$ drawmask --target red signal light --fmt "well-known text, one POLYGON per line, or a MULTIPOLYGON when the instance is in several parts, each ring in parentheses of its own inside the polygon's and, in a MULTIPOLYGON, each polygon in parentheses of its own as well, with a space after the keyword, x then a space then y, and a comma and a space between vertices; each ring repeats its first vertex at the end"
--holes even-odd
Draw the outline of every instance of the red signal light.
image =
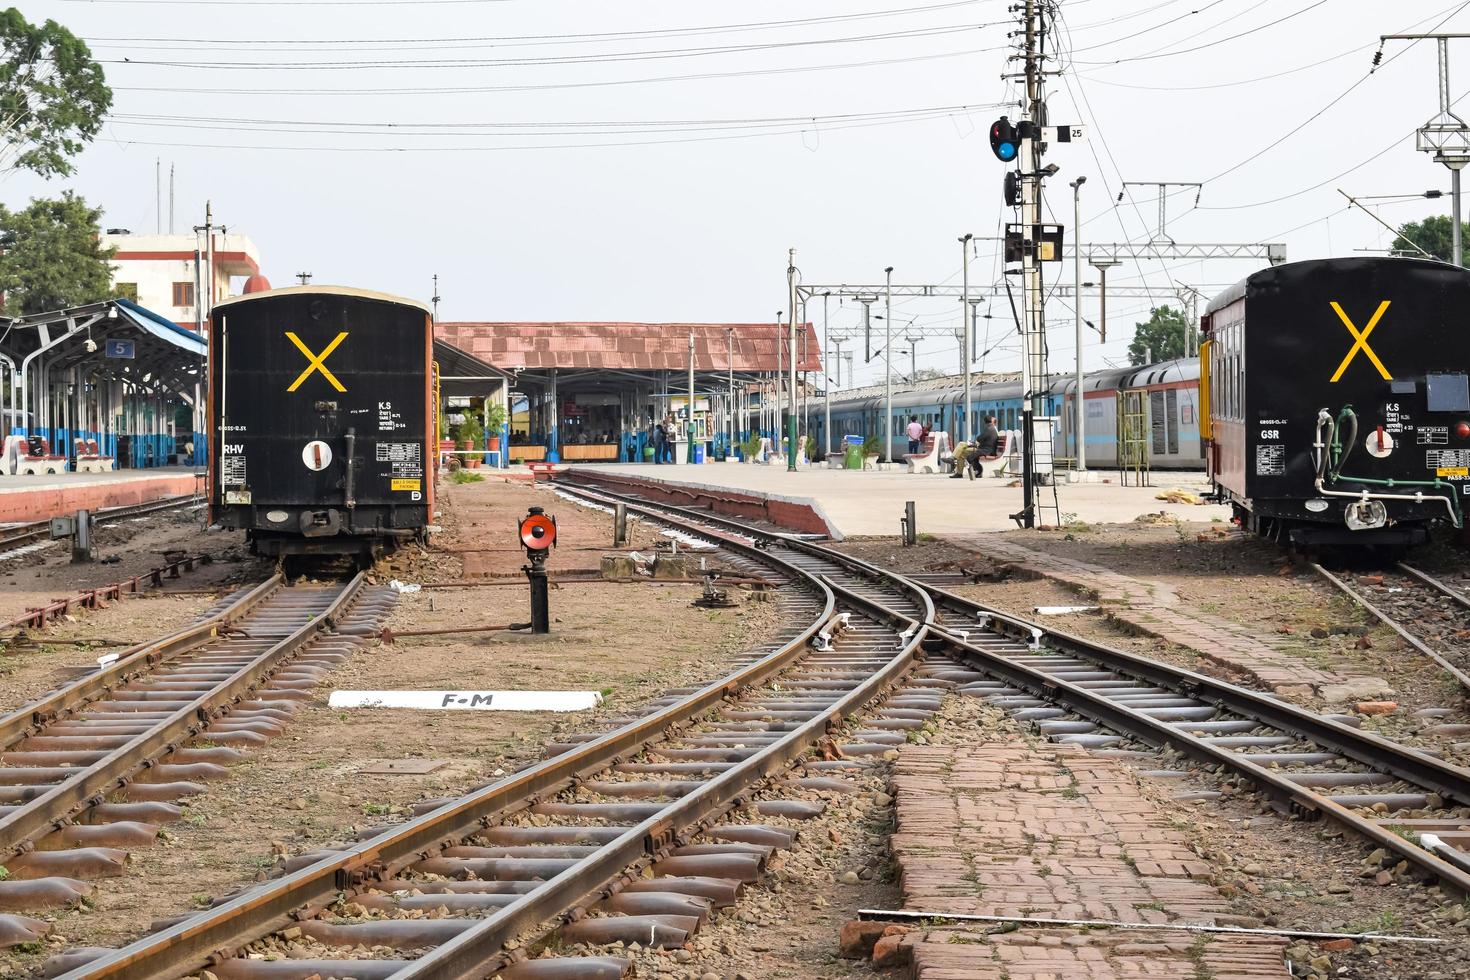
POLYGON ((551 548, 556 539, 556 527, 553 519, 543 514, 538 513, 530 515, 523 519, 519 527, 519 536, 524 547, 533 551, 539 551, 551 548))
POLYGON ((1455 426, 1455 432, 1457 436, 1462 439, 1470 438, 1470 422, 1460 421, 1455 426))

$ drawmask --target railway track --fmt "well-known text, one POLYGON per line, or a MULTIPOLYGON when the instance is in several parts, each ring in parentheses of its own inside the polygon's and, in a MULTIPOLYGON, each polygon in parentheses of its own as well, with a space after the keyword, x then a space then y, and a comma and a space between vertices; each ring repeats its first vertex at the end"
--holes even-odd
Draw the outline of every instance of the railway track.
POLYGON ((1470 596, 1462 586, 1452 585, 1402 562, 1371 576, 1359 577, 1356 584, 1314 562, 1313 569, 1361 607, 1395 631, 1406 642, 1452 676, 1466 694, 1470 694, 1470 596))
MULTIPOLYGON (((203 504, 204 497, 194 494, 186 494, 143 503, 110 508, 93 513, 93 525, 105 524, 145 516, 150 514, 203 504)), ((4 553, 50 537, 50 521, 39 521, 0 528, 0 558, 6 557, 4 553)))
MULTIPOLYGON (((1253 690, 1025 621, 933 585, 916 582, 858 562, 872 574, 912 584, 933 604, 929 643, 986 676, 957 689, 984 696, 1058 741, 1080 743, 1100 751, 1141 758, 1161 749, 1233 778, 1241 789, 1261 792, 1280 810, 1305 819, 1331 819, 1457 893, 1470 896, 1470 770, 1357 728, 1360 719, 1347 715, 1320 715, 1253 690)), ((677 512, 687 519, 738 528, 736 522, 697 511, 660 505, 657 510, 677 512)), ((856 562, 831 549, 805 543, 803 549, 841 561, 856 562)), ((604 499, 636 499, 599 490, 604 499)))
MULTIPOLYGON (((432 802, 420 816, 337 848, 302 856, 283 877, 245 890, 117 951, 82 950, 57 963, 67 978, 175 977, 206 969, 220 980, 349 976, 361 978, 472 977, 622 977, 628 963, 620 958, 554 956, 541 942, 556 929, 559 943, 681 945, 713 907, 731 902, 790 829, 730 822, 732 808, 812 749, 832 726, 888 693, 869 725, 849 736, 841 759, 805 762, 807 786, 889 751, 936 711, 946 689, 990 700, 1053 738, 1143 760, 1168 749, 1164 767, 1185 758, 1302 818, 1329 818, 1453 890, 1470 893, 1470 864, 1454 847, 1455 827, 1470 820, 1470 772, 1352 727, 1351 718, 1319 716, 1253 691, 1043 628, 806 541, 695 511, 565 485, 568 492, 601 505, 624 501, 631 514, 710 541, 783 574, 823 599, 814 621, 780 648, 699 690, 676 691, 656 713, 562 749, 560 754, 460 798, 432 802), (279 931, 312 942, 320 957, 265 960, 240 955, 252 943, 279 931), (914 669, 921 650, 953 658, 914 669), (365 959, 353 950, 386 948, 393 952, 365 959), (443 907, 447 917, 425 920, 415 915, 443 907), (548 955, 521 960, 526 948, 548 955)), ((756 812, 797 819, 813 806, 808 801, 763 800, 756 812)))
MULTIPOLYGON (((717 542, 735 565, 781 576, 789 620, 804 616, 802 628, 774 650, 760 651, 730 674, 702 688, 674 690, 648 715, 577 743, 555 746, 559 754, 461 798, 429 802, 418 817, 343 847, 305 855, 281 878, 253 887, 118 951, 78 951, 69 977, 177 977, 206 967, 217 977, 470 977, 501 972, 506 978, 622 976, 627 961, 600 957, 522 959, 517 951, 555 926, 562 942, 682 945, 715 908, 731 904, 777 848, 791 843, 793 831, 731 814, 755 790, 781 777, 837 725, 905 680, 916 665, 931 607, 921 590, 803 550, 799 544, 688 525, 685 534, 717 542), (232 955, 283 926, 318 945, 321 958, 268 961, 232 955), (353 950, 366 945, 397 950, 392 958, 354 960, 353 950), (450 915, 438 919, 375 917, 444 907, 450 915)), ((933 683, 920 679, 887 700, 845 753, 882 755, 939 707, 933 683)), ((776 798, 753 803, 754 819, 798 820, 821 811, 809 800, 776 798)), ((812 762, 791 777, 797 787, 829 785, 835 771, 863 763, 848 759, 812 762)))
POLYGON ((182 817, 175 801, 204 792, 206 782, 223 778, 244 751, 279 733, 317 681, 379 624, 392 596, 366 587, 363 575, 333 587, 286 587, 279 575, 220 600, 194 626, 120 652, 116 659, 0 718, 0 862, 8 872, 0 882, 0 934, 17 937, 34 924, 15 912, 34 912, 76 901, 91 892, 90 880, 124 874, 129 849, 152 843, 163 824, 182 817))

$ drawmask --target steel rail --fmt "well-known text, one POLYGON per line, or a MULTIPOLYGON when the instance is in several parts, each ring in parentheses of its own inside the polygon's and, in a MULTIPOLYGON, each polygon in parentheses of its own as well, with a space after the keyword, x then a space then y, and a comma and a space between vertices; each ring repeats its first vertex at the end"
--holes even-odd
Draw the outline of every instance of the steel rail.
POLYGON ((634 863, 657 853, 659 843, 689 832, 715 819, 754 786, 787 767, 809 749, 829 729, 887 691, 913 667, 927 631, 919 623, 876 604, 825 579, 829 588, 852 604, 871 609, 909 638, 885 665, 825 709, 761 750, 623 833, 619 838, 425 955, 392 974, 390 980, 476 980, 496 970, 489 962, 501 954, 507 941, 587 899, 634 863))
MULTIPOLYGON (((1470 805, 1470 771, 1413 749, 1340 723, 1253 690, 1116 649, 1061 631, 1042 627, 931 585, 916 583, 873 565, 848 559, 898 581, 913 584, 935 599, 940 607, 969 615, 984 614, 990 632, 1033 641, 1038 630, 1060 651, 1077 655, 1112 669, 1306 739, 1374 769, 1415 784, 1459 805, 1470 805)), ((1046 701, 1057 704, 1153 746, 1175 748, 1204 763, 1237 772, 1300 815, 1308 818, 1326 817, 1395 854, 1462 895, 1470 895, 1470 866, 1458 852, 1444 859, 1328 798, 1191 734, 1182 726, 1157 720, 1081 686, 972 644, 932 617, 924 624, 952 650, 960 651, 968 662, 1046 701)), ((766 532, 767 536, 837 560, 847 557, 831 549, 766 532)), ((739 525, 725 517, 701 518, 724 525, 739 525)))
POLYGON ((366 573, 359 573, 334 596, 331 605, 187 705, 176 710, 94 762, 0 818, 0 856, 15 853, 132 779, 139 771, 171 753, 182 742, 198 734, 232 702, 239 700, 318 634, 334 625, 338 616, 355 597, 366 581, 366 573))
MULTIPOLYGON (((1431 647, 1402 626, 1399 622, 1379 608, 1353 587, 1318 563, 1312 563, 1312 568, 1360 606, 1396 632, 1403 640, 1452 676, 1465 690, 1470 691, 1470 674, 1451 663, 1431 647)), ((1401 565, 1407 573, 1465 605, 1470 607, 1470 602, 1439 581, 1421 572, 1401 565)))
POLYGON ((1462 895, 1470 895, 1470 874, 1328 798, 1298 785, 1275 772, 1192 735, 1176 724, 1160 721, 1084 687, 974 645, 939 626, 933 632, 944 639, 950 650, 961 652, 963 660, 1041 698, 1158 748, 1169 747, 1180 751, 1202 763, 1233 771, 1246 777, 1258 789, 1289 806, 1291 812, 1308 819, 1327 817, 1390 852, 1396 853, 1427 874, 1462 895))
MULTIPOLYGON (((793 576, 808 583, 823 599, 822 612, 810 625, 776 651, 651 714, 488 785, 346 849, 190 917, 66 973, 63 980, 166 980, 207 967, 227 952, 285 925, 308 910, 325 907, 341 894, 363 884, 392 878, 396 873, 530 805, 537 798, 561 792, 583 778, 631 756, 672 727, 688 723, 735 694, 775 676, 803 654, 809 641, 835 617, 835 596, 830 588, 803 570, 792 567, 793 576)), ((761 549, 742 540, 726 540, 722 545, 766 564, 772 561, 761 549)))
POLYGON ((1403 562, 1398 562, 1397 567, 1406 573, 1437 590, 1450 599, 1466 609, 1470 609, 1470 598, 1459 590, 1422 571, 1403 562))
MULTIPOLYGON (((125 505, 96 512, 92 517, 93 524, 97 525, 204 502, 204 496, 196 494, 188 494, 145 503, 125 505)), ((17 548, 31 541, 49 534, 50 524, 50 520, 32 522, 5 529, 0 540, 0 553, 17 548)))
POLYGON ((283 578, 278 574, 259 584, 226 607, 191 626, 166 636, 137 645, 121 652, 115 662, 31 702, 0 718, 0 749, 4 749, 62 716, 155 669, 158 665, 199 647, 216 637, 220 629, 248 615, 283 586, 283 578))
POLYGON ((1397 566, 1426 585, 1436 589, 1450 599, 1454 599, 1455 603, 1470 610, 1470 597, 1451 585, 1446 585, 1434 576, 1426 572, 1422 572, 1409 564, 1405 564, 1400 561, 1397 566))

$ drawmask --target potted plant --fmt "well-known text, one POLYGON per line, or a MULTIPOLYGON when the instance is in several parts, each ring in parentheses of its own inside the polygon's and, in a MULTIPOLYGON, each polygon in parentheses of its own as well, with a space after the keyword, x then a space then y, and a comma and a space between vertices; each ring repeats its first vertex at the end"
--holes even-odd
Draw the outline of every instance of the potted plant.
POLYGON ((503 405, 498 402, 489 406, 487 410, 488 422, 488 441, 487 448, 491 451, 498 451, 500 447, 501 433, 506 421, 506 413, 503 405))
MULTIPOLYGON (((472 412, 468 412, 460 426, 460 439, 462 448, 468 450, 480 450, 484 444, 484 430, 478 415, 472 412)), ((479 456, 473 453, 465 458, 467 466, 476 467, 481 461, 479 456)))
POLYGON ((876 463, 881 452, 881 444, 879 439, 874 435, 870 435, 865 438, 862 446, 864 459, 864 468, 872 468, 876 463))
POLYGON ((751 462, 755 460, 760 452, 761 444, 761 439, 759 435, 753 433, 750 437, 745 440, 740 446, 741 452, 743 462, 751 462))

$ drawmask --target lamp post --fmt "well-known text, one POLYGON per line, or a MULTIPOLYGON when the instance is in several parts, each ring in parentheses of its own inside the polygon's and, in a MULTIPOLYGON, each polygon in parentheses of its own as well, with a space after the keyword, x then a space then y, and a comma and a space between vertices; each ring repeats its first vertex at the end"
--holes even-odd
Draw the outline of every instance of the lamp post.
POLYGON ((1086 471, 1084 391, 1083 346, 1084 337, 1080 310, 1081 297, 1080 188, 1086 179, 1084 175, 1069 183, 1074 192, 1074 222, 1073 239, 1074 261, 1074 325, 1076 350, 1074 423, 1076 471, 1080 473, 1086 471))
POLYGON ((891 276, 894 267, 885 267, 886 282, 885 287, 885 346, 884 350, 885 372, 885 390, 884 451, 884 463, 892 463, 893 422, 892 377, 891 365, 892 341, 891 276))
POLYGON ((968 271, 969 243, 974 235, 968 233, 958 239, 961 245, 963 277, 962 285, 961 313, 963 324, 963 339, 961 349, 961 357, 963 365, 963 384, 964 392, 963 415, 963 438, 966 443, 972 443, 973 439, 971 411, 971 381, 972 318, 969 316, 968 271))

